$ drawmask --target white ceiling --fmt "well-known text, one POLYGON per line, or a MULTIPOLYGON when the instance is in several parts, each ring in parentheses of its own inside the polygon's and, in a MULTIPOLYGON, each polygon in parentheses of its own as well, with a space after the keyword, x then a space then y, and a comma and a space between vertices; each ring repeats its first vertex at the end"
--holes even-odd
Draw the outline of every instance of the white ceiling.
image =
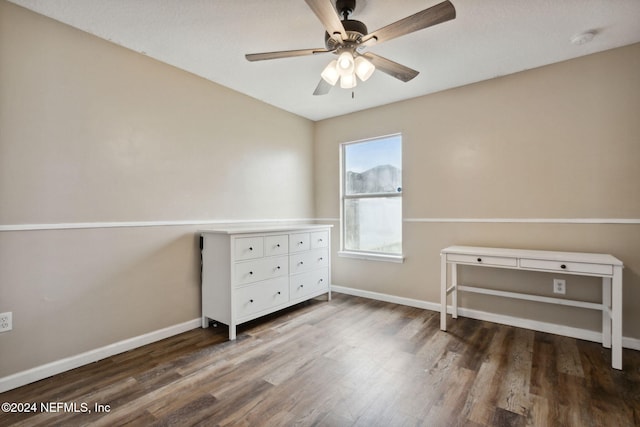
MULTIPOLYGON (((371 47, 371 51, 419 71, 419 75, 410 82, 404 83, 378 71, 366 82, 361 83, 352 91, 334 87, 327 96, 312 96, 322 70, 334 55, 328 54, 248 63, 243 54, 250 53, 324 47, 324 29, 304 0, 9 0, 39 13, 301 116, 314 120, 319 120, 525 70, 633 43, 640 42, 640 0, 451 0, 457 11, 456 19, 371 47), (569 41, 575 35, 589 30, 596 31, 596 36, 590 43, 575 45, 569 41)), ((436 4, 442 0, 359 0, 352 18, 365 22, 370 32, 436 4)))

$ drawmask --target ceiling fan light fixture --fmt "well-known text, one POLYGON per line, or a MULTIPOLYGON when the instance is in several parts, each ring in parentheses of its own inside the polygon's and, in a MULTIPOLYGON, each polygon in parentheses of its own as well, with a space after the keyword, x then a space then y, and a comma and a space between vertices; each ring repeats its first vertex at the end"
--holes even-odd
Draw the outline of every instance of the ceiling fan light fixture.
POLYGON ((340 77, 337 67, 337 60, 332 60, 325 68, 321 73, 321 77, 328 83, 333 86, 335 85, 340 77))
POLYGON ((354 71, 354 59, 352 53, 348 51, 343 51, 339 56, 337 60, 337 69, 341 77, 343 77, 346 75, 352 75, 354 71))
POLYGON ((375 66, 369 61, 361 56, 355 57, 355 73, 363 82, 370 78, 375 70, 375 66))
POLYGON ((356 75, 352 73, 353 74, 346 74, 341 76, 340 81, 340 87, 344 89, 349 89, 354 88, 357 84, 357 80, 356 75))

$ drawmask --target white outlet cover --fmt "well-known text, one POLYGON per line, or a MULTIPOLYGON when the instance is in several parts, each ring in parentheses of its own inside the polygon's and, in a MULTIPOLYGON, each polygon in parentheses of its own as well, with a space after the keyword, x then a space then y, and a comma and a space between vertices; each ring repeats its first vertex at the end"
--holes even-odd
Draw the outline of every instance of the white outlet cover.
POLYGON ((3 313, 0 313, 0 332, 4 332, 12 330, 12 312, 7 312, 3 313))
POLYGON ((566 281, 563 279, 554 279, 553 282, 553 292, 557 294, 566 294, 566 281))

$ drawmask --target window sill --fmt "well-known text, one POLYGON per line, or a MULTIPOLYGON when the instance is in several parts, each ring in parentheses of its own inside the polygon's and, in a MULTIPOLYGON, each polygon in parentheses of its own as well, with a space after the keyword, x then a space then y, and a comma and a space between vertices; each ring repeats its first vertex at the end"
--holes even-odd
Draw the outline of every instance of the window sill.
POLYGON ((372 261, 379 261, 399 263, 404 263, 404 255, 397 255, 383 254, 362 252, 342 251, 338 251, 338 257, 351 258, 372 261))

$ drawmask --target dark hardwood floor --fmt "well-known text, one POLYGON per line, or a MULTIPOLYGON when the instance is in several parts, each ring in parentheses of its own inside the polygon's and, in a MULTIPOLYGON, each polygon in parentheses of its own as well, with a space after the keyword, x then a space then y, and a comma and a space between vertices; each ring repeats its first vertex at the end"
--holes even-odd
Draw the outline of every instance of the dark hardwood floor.
POLYGON ((640 351, 624 350, 624 371, 610 369, 610 352, 598 344, 463 318, 450 322, 448 333, 439 331, 439 313, 334 293, 333 301, 314 300, 238 327, 238 341, 227 342, 227 327, 198 329, 1 394, 0 402, 38 403, 37 413, 10 414, 0 412, 0 425, 51 426, 99 425, 256 426, 405 426, 640 426, 640 351), (77 406, 57 409, 61 412, 42 413, 39 406, 41 402, 61 402, 77 406), (105 406, 96 412, 96 404, 105 406))

